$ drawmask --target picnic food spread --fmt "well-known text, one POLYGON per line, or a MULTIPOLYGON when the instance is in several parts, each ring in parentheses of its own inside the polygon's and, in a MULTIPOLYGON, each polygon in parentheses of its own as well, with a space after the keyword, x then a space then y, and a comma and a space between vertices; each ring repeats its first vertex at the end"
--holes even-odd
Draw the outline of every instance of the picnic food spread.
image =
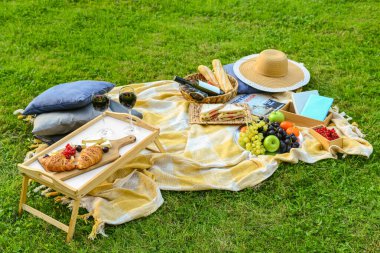
POLYGON ((198 71, 204 76, 208 83, 217 87, 220 88, 218 81, 217 81, 215 76, 213 72, 208 67, 203 65, 199 65, 198 67, 198 71))
MULTIPOLYGON (((38 158, 39 161, 45 170, 52 172, 58 172, 71 171, 76 169, 81 170, 87 169, 91 167, 95 168, 98 163, 102 160, 104 154, 108 153, 112 147, 112 141, 104 138, 88 140, 82 140, 82 145, 76 145, 66 144, 64 150, 57 150, 38 158)), ((134 136, 128 136, 124 139, 128 140, 121 143, 126 144, 132 143, 136 140, 134 136)), ((112 158, 107 154, 106 160, 110 162, 117 157, 112 158)), ((119 148, 119 145, 116 145, 115 149, 119 148)))
POLYGON ((193 87, 194 88, 204 92, 211 96, 214 95, 220 95, 224 94, 224 91, 218 88, 217 86, 209 84, 200 80, 187 80, 177 76, 175 76, 174 81, 175 81, 184 85, 188 85, 193 87))
POLYGON ((246 113, 244 108, 233 104, 203 104, 201 108, 200 116, 202 120, 207 121, 213 120, 216 119, 223 120, 232 120, 246 117, 246 113))
POLYGON ((204 104, 190 103, 188 108, 189 118, 188 122, 191 124, 208 125, 239 125, 246 124, 246 122, 251 121, 254 116, 250 112, 249 106, 246 104, 204 104))
POLYGON ((215 58, 212 62, 213 67, 215 75, 216 78, 220 87, 223 91, 227 93, 228 92, 233 88, 231 84, 227 75, 224 70, 220 60, 216 59, 215 58))
POLYGON ((335 129, 329 129, 325 127, 321 126, 322 127, 314 128, 315 131, 324 137, 329 140, 334 140, 339 138, 339 137, 335 131, 335 129))
MULTIPOLYGON (((331 109, 331 99, 320 96, 314 92, 299 95, 290 100, 291 95, 285 93, 269 94, 252 94, 242 97, 237 96, 238 82, 232 73, 227 73, 219 60, 212 60, 212 69, 204 65, 199 65, 197 69, 200 73, 193 73, 183 78, 175 77, 176 82, 168 81, 131 85, 136 91, 134 101, 148 123, 141 123, 142 126, 149 123, 158 125, 164 134, 160 138, 164 146, 157 141, 158 129, 150 135, 150 139, 141 138, 142 146, 135 153, 133 148, 130 156, 120 156, 120 148, 127 143, 133 143, 136 139, 124 135, 125 140, 97 138, 92 136, 62 143, 61 150, 46 153, 42 152, 37 159, 20 165, 22 172, 35 175, 33 171, 28 169, 32 162, 39 161, 45 170, 55 172, 45 175, 51 179, 46 185, 71 197, 73 185, 79 184, 84 180, 92 185, 77 193, 82 197, 91 190, 91 197, 80 199, 95 221, 90 237, 104 233, 104 224, 119 224, 151 214, 164 202, 160 190, 195 190, 222 189, 236 191, 256 185, 272 175, 281 162, 296 163, 300 160, 309 163, 328 158, 336 158, 336 152, 369 156, 372 151, 371 145, 363 139, 363 135, 340 114, 331 109), (167 153, 138 153, 153 141, 161 152, 165 146, 167 153), (314 117, 313 108, 318 110, 318 106, 312 106, 316 100, 324 101, 323 117, 314 117), (112 164, 115 160, 116 167, 109 166, 114 174, 105 174, 107 169, 89 170, 98 165, 112 164), (96 177, 104 174, 101 178, 96 177)), ((239 70, 235 74, 248 84, 267 92, 289 91, 304 86, 310 78, 308 71, 302 65, 287 59, 286 55, 270 49, 252 57, 244 58, 234 65, 239 70), (272 67, 279 63, 278 69, 272 67)), ((94 127, 92 134, 104 126, 111 127, 128 122, 123 114, 115 115, 112 124, 103 124, 95 119, 85 125, 84 132, 90 124, 94 127)), ((120 86, 109 91, 109 97, 113 99, 119 96, 120 86)), ((74 198, 75 211, 79 206, 78 199, 74 198)), ((120 133, 113 128, 114 135, 120 133)), ((24 207, 21 198, 19 206, 24 207)))
POLYGON ((69 171, 75 169, 84 169, 88 168, 97 163, 102 159, 103 151, 101 147, 95 145, 93 146, 87 147, 83 149, 80 145, 73 147, 69 144, 67 144, 64 150, 60 152, 54 152, 52 155, 46 154, 39 160, 43 166, 46 170, 56 172, 69 171), (76 160, 75 156, 77 152, 81 154, 79 156, 76 160))
POLYGON ((218 115, 217 117, 221 120, 232 120, 242 118, 246 117, 245 116, 245 110, 241 107, 239 107, 233 104, 227 104, 222 108, 218 110, 218 115))
POLYGON ((248 123, 248 126, 245 126, 240 129, 240 133, 238 141, 239 145, 249 151, 254 155, 258 155, 265 154, 267 150, 267 152, 277 152, 281 154, 284 153, 289 152, 292 148, 296 148, 300 147, 300 140, 297 138, 300 134, 298 130, 293 123, 285 121, 274 121, 278 119, 276 117, 272 120, 265 118, 265 119, 261 116, 258 121, 248 123))
POLYGON ((184 79, 176 76, 175 75, 174 80, 180 84, 180 90, 183 95, 185 99, 197 102, 208 103, 225 103, 227 102, 236 95, 238 87, 236 79, 230 75, 226 73, 219 59, 215 59, 212 61, 213 71, 205 65, 199 65, 198 68, 199 73, 193 74, 186 77, 184 79))
POLYGON ((49 171, 57 172, 68 171, 72 170, 76 168, 76 165, 74 164, 74 160, 70 159, 66 159, 68 158, 62 153, 57 153, 57 154, 50 156, 48 155, 43 157, 40 161, 44 168, 49 171))
POLYGON ((78 169, 85 169, 91 167, 91 166, 96 164, 102 159, 103 151, 101 147, 97 146, 92 146, 82 150, 78 159, 78 163, 77 165, 78 169))

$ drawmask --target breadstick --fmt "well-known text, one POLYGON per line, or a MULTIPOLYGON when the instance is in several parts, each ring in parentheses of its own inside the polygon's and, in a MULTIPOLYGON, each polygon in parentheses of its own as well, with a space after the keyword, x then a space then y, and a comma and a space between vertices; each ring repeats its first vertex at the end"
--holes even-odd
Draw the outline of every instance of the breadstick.
POLYGON ((198 70, 205 78, 211 84, 219 88, 221 88, 220 87, 213 72, 208 67, 203 65, 199 65, 198 68, 198 70))
POLYGON ((227 74, 226 74, 220 61, 221 60, 215 59, 212 62, 213 67, 215 75, 216 78, 219 84, 221 89, 226 93, 231 90, 233 88, 228 78, 227 74))

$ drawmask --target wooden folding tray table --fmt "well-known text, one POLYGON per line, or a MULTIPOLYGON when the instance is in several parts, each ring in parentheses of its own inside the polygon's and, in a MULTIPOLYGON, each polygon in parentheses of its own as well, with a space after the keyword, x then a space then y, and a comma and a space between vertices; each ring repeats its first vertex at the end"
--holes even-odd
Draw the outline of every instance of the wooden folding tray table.
POLYGON ((163 147, 158 139, 159 135, 159 129, 150 125, 136 117, 126 114, 106 112, 99 116, 36 155, 28 161, 18 165, 20 171, 23 176, 22 188, 18 212, 21 216, 23 210, 24 210, 42 219, 67 233, 66 241, 70 242, 74 233, 81 198, 101 183, 131 160, 150 144, 154 143, 160 152, 164 152, 163 147), (136 142, 125 146, 119 150, 120 156, 117 160, 97 168, 72 177, 67 179, 61 179, 59 173, 49 172, 44 169, 38 161, 38 157, 56 150, 63 149, 67 143, 80 144, 83 139, 93 139, 97 136, 97 132, 105 123, 107 127, 112 129, 114 133, 112 139, 119 139, 126 136, 123 130, 129 123, 130 117, 132 118, 136 129, 134 134, 136 137, 136 142), (39 183, 47 186, 73 199, 72 213, 69 225, 64 224, 57 220, 26 204, 28 183, 29 178, 39 183))

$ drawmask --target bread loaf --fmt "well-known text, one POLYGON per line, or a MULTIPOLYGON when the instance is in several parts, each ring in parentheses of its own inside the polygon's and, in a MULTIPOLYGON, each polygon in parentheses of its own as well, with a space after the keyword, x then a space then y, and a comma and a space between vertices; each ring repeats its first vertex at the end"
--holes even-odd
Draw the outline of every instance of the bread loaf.
POLYGON ((215 86, 219 88, 220 88, 220 85, 219 85, 217 80, 213 72, 208 67, 203 65, 199 65, 198 68, 198 70, 205 78, 210 84, 215 86))
POLYGON ((215 58, 212 62, 214 72, 217 80, 221 89, 226 93, 233 89, 232 85, 231 84, 226 73, 223 68, 222 64, 221 64, 220 60, 216 59, 215 58))

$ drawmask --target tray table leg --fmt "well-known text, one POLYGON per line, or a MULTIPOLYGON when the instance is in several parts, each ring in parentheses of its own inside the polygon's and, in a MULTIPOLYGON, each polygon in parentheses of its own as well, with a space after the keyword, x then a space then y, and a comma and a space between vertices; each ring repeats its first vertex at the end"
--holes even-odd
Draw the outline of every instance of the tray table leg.
POLYGON ((19 205, 18 214, 21 215, 23 210, 23 204, 27 203, 26 202, 27 196, 28 183, 29 179, 27 176, 23 175, 22 187, 20 196, 20 200, 19 205))
POLYGON ((69 227, 66 239, 66 241, 68 244, 71 240, 73 236, 75 229, 75 227, 77 219, 80 202, 80 198, 76 199, 75 199, 73 203, 71 219, 70 220, 69 227))
POLYGON ((161 153, 165 153, 165 151, 162 145, 158 139, 157 137, 154 141, 155 144, 161 153))

